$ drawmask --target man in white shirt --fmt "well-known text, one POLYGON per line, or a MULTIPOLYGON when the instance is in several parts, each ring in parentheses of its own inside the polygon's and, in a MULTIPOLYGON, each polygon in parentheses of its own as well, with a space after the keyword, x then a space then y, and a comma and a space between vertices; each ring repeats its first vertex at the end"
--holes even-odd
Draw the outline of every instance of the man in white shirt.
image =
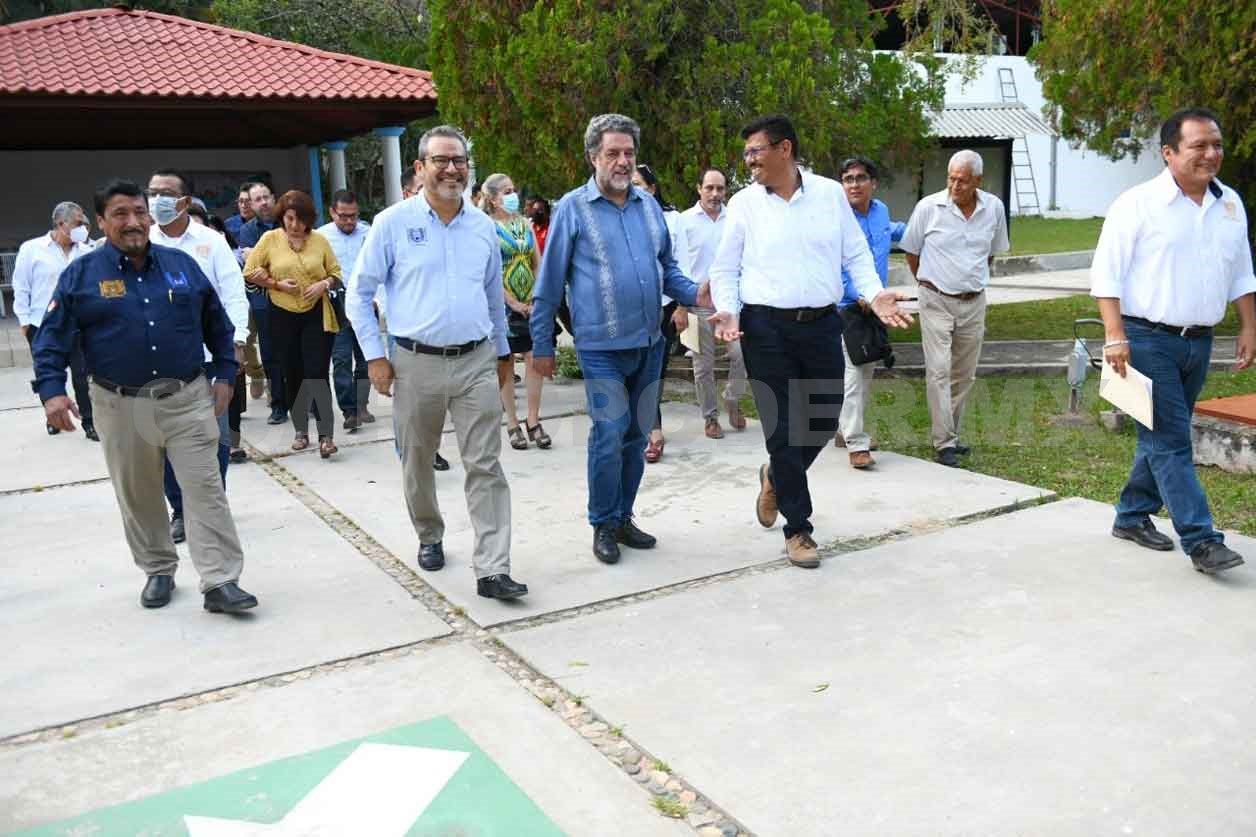
POLYGON ((1121 194, 1108 211, 1091 267, 1092 296, 1096 296, 1105 328, 1104 360, 1124 377, 1127 364, 1152 379, 1153 428, 1139 427, 1132 472, 1118 500, 1112 535, 1154 550, 1171 551, 1172 540, 1156 530, 1149 517, 1166 507, 1183 548, 1198 571, 1213 574, 1245 563, 1216 529, 1193 463, 1191 423, 1195 402, 1205 382, 1211 356, 1213 326, 1224 317, 1227 303, 1233 303, 1240 319, 1235 368, 1248 368, 1256 355, 1256 283, 1244 204, 1234 190, 1215 179, 1224 157, 1218 116, 1203 108, 1190 108, 1173 113, 1160 128, 1161 152, 1167 167, 1160 175, 1121 194))
MULTIPOLYGON (((154 221, 149 234, 150 243, 179 249, 193 258, 209 280, 217 294, 234 328, 234 343, 237 363, 243 364, 243 353, 249 331, 249 313, 243 276, 231 248, 223 237, 210 227, 192 222, 188 211, 193 199, 187 176, 169 168, 152 173, 147 189, 149 212, 154 221)), ((171 537, 176 544, 186 540, 182 492, 168 457, 165 463, 164 491, 171 508, 171 537)), ((216 416, 219 428, 218 463, 224 488, 231 449, 231 436, 228 412, 216 416)), ((204 354, 207 378, 211 373, 211 355, 207 349, 204 354)), ((228 381, 235 389, 241 389, 242 380, 228 381)))
POLYGON ((926 373, 926 392, 932 423, 931 437, 939 464, 958 468, 957 456, 969 453, 969 447, 959 444, 959 430, 965 403, 975 379, 985 329, 986 291, 994 255, 1009 250, 1005 207, 998 197, 980 189, 984 162, 978 153, 966 149, 955 153, 948 164, 947 189, 922 198, 914 209, 900 244, 920 288, 919 314, 926 373))
POLYGON ((760 525, 770 529, 780 513, 785 516, 786 552, 793 565, 813 569, 820 564, 809 518, 813 510, 805 473, 836 431, 845 386, 840 322, 836 306, 844 294, 842 273, 845 268, 858 292, 887 325, 907 326, 912 318, 898 309, 898 293, 881 287, 868 246, 840 183, 799 169, 800 144, 791 122, 783 115, 756 118, 740 132, 746 146, 743 155, 754 182, 729 201, 727 222, 710 271, 716 312, 711 318, 717 338, 728 341, 740 338, 748 374, 756 382, 755 395, 770 461, 760 468, 756 514, 760 525))
MULTIPOLYGON (((710 166, 702 172, 698 186, 699 202, 682 214, 689 247, 691 278, 700 284, 709 280, 711 267, 725 225, 727 181, 722 171, 710 166)), ((693 311, 699 318, 699 351, 693 355, 693 371, 696 394, 705 423, 705 433, 710 438, 722 438, 723 430, 720 424, 714 372, 715 344, 712 327, 708 318, 715 313, 713 309, 698 308, 693 311)), ((743 430, 747 425, 738 403, 746 391, 746 371, 739 340, 728 343, 729 374, 723 393, 723 400, 730 424, 736 430, 743 430)))
MULTIPOLYGON (((25 242, 20 247, 15 261, 13 278, 14 312, 29 347, 33 345, 62 271, 74 259, 93 250, 88 241, 90 227, 82 208, 76 203, 65 201, 54 206, 51 232, 25 242)), ((86 367, 81 347, 77 340, 70 359, 71 376, 85 436, 92 441, 100 441, 94 424, 86 367)), ((60 431, 51 424, 46 424, 48 435, 57 435, 60 431)))
MULTIPOLYGON (((340 331, 336 334, 332 352, 333 379, 337 401, 344 418, 344 429, 351 433, 355 432, 365 423, 372 423, 377 419, 367 410, 370 388, 366 361, 352 326, 344 315, 344 298, 342 292, 335 292, 332 298, 341 324, 340 331)), ((329 210, 331 221, 316 230, 327 238, 340 264, 343 276, 351 276, 371 224, 360 219, 358 199, 352 191, 341 189, 333 194, 329 210)))
POLYGON ((511 600, 527 594, 527 586, 510 578, 511 507, 509 486, 500 463, 502 413, 496 360, 509 355, 500 251, 494 222, 462 199, 469 172, 466 138, 453 126, 437 126, 421 136, 416 170, 424 185, 421 193, 379 212, 367 236, 348 286, 346 310, 367 359, 370 380, 381 395, 392 395, 395 380, 394 414, 401 454, 406 504, 420 543, 418 565, 426 571, 438 571, 446 563, 442 543, 445 526, 437 500, 432 462, 447 414, 451 414, 466 475, 464 489, 476 544, 471 561, 476 573, 478 596, 511 600), (373 306, 378 286, 387 286, 386 317, 395 349, 391 362, 387 357, 373 306))

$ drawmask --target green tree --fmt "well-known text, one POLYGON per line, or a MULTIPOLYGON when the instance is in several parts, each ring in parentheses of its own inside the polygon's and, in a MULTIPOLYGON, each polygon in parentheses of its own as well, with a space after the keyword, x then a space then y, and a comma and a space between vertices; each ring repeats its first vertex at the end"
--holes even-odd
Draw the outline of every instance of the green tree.
POLYGON ((559 194, 587 177, 582 145, 583 128, 592 115, 611 110, 629 114, 644 127, 642 158, 652 164, 669 193, 684 194, 702 166, 713 164, 734 172, 740 160, 739 128, 756 114, 788 112, 798 124, 805 158, 820 172, 833 172, 840 158, 855 152, 871 154, 890 166, 909 163, 928 146, 926 110, 942 104, 943 62, 924 52, 909 58, 872 52, 870 40, 880 22, 861 0, 553 0, 432 0, 433 23, 430 56, 439 91, 442 117, 465 128, 473 138, 479 171, 506 170, 518 181, 547 194, 559 194))
MULTIPOLYGON (((72 12, 111 7, 117 0, 0 0, 0 24, 7 24, 29 19, 72 12)), ((212 0, 138 0, 134 4, 134 8, 197 19, 205 19, 212 0)))
POLYGON ((1157 137, 1160 122, 1174 110, 1187 106, 1211 107, 1220 116, 1227 151, 1221 177, 1243 195, 1249 208, 1256 204, 1256 19, 1256 3, 1202 3, 1197 0, 1045 0, 1043 39, 1031 53, 1048 102, 1047 114, 1063 136, 1115 159, 1138 155, 1149 138, 1157 137))

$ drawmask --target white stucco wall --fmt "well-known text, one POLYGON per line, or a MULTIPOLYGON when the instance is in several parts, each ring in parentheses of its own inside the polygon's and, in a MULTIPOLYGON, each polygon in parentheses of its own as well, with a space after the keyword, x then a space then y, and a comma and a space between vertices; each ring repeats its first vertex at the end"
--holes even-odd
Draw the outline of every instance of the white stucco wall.
MULTIPOLYGON (((49 230, 51 210, 59 201, 70 200, 79 203, 92 215, 92 195, 97 186, 114 177, 133 179, 143 188, 154 169, 170 167, 189 172, 198 192, 215 190, 231 193, 239 184, 231 185, 235 176, 268 171, 277 193, 289 188, 310 189, 308 151, 304 146, 288 149, 147 149, 104 151, 28 151, 0 152, 0 170, 6 173, 6 199, 0 203, 0 250, 15 249, 20 242, 49 230), (195 180, 203 172, 200 184, 195 180)), ((93 218, 93 236, 98 235, 93 218)))

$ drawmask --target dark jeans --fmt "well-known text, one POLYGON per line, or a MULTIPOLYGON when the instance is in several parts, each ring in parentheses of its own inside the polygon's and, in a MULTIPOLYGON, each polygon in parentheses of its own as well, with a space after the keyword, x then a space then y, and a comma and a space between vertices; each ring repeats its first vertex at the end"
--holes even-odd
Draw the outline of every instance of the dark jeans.
POLYGON ((284 387, 283 366, 279 352, 276 347, 272 323, 272 312, 276 310, 265 293, 247 295, 257 328, 259 354, 270 388, 270 407, 287 409, 287 400, 284 387))
POLYGON ((336 307, 341 330, 335 335, 332 352, 332 368, 336 399, 342 413, 347 417, 366 410, 371 386, 369 381, 367 363, 351 324, 343 313, 343 307, 336 307))
POLYGON ((1153 430, 1137 424, 1137 440, 1132 471, 1116 506, 1116 527, 1131 527, 1140 525, 1163 507, 1167 508, 1184 551, 1188 553, 1203 543, 1223 540, 1222 534, 1215 530, 1207 499, 1197 476, 1193 460, 1191 423, 1195 402, 1204 384, 1209 365, 1212 343, 1211 335, 1187 339, 1177 334, 1153 330, 1126 320, 1126 337, 1130 340, 1131 365, 1153 381, 1153 430))
POLYGON ((657 405, 655 389, 658 385, 664 341, 660 338, 650 347, 611 351, 582 351, 577 347, 578 360, 583 374, 591 424, 587 449, 588 520, 594 526, 606 523, 616 524, 631 519, 633 507, 643 473, 647 431, 657 405))
POLYGON ((665 388, 664 382, 668 366, 675 347, 678 341, 678 334, 672 321, 672 317, 678 305, 674 300, 663 308, 660 329, 665 343, 663 356, 659 372, 659 384, 657 395, 654 424, 653 422, 652 430, 661 430, 661 405, 665 388))
POLYGON ((232 398, 228 411, 228 425, 230 436, 230 447, 239 447, 240 441, 241 416, 247 409, 247 393, 248 382, 243 364, 241 364, 236 380, 232 398))
MULTIPOLYGON (((81 421, 84 426, 94 426, 92 402, 91 403, 88 375, 82 348, 81 336, 76 333, 69 361, 69 366, 76 404, 79 410, 81 421)), ((28 331, 26 337, 29 346, 33 348, 33 344, 39 330, 38 326, 32 326, 28 331)))
POLYGON ((284 391, 293 425, 298 433, 308 432, 311 404, 316 406, 318 436, 333 436, 334 416, 329 378, 329 366, 334 335, 324 331, 322 303, 303 313, 295 313, 273 306, 270 313, 270 326, 276 355, 283 369, 284 391))
POLYGON ((831 441, 837 428, 844 391, 844 362, 842 350, 840 317, 835 313, 806 323, 773 318, 770 307, 746 305, 740 317, 743 355, 766 441, 770 462, 770 472, 780 511, 786 520, 785 538, 814 529, 809 520, 813 510, 806 473, 822 449, 831 441))

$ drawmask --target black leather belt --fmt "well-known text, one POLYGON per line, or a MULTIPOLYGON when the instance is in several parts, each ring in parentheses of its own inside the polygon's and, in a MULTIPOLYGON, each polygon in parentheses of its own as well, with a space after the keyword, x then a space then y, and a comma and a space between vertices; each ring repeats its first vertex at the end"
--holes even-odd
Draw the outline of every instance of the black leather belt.
POLYGON ((1139 325, 1153 330, 1174 333, 1186 338, 1192 338, 1211 335, 1213 331, 1213 326, 1177 326, 1154 322, 1138 317, 1123 315, 1122 319, 1127 322, 1139 325))
POLYGON ((938 287, 928 280, 917 279, 917 284, 934 292, 946 297, 958 299, 962 301, 970 301, 980 296, 984 291, 956 293, 951 293, 940 290, 938 287))
POLYGON ((162 379, 141 387, 130 387, 114 383, 106 379, 93 375, 91 380, 103 389, 123 396, 149 398, 158 400, 170 397, 202 377, 203 372, 199 370, 189 377, 182 379, 162 379))
POLYGON ((442 356, 448 358, 461 356, 472 351, 488 338, 483 338, 458 345, 441 347, 428 345, 403 337, 394 337, 395 343, 409 352, 442 356))
POLYGON ((750 304, 744 304, 742 310, 759 311, 772 318, 796 322, 810 322, 824 317, 836 312, 836 306, 832 304, 817 308, 781 308, 769 306, 750 304))

